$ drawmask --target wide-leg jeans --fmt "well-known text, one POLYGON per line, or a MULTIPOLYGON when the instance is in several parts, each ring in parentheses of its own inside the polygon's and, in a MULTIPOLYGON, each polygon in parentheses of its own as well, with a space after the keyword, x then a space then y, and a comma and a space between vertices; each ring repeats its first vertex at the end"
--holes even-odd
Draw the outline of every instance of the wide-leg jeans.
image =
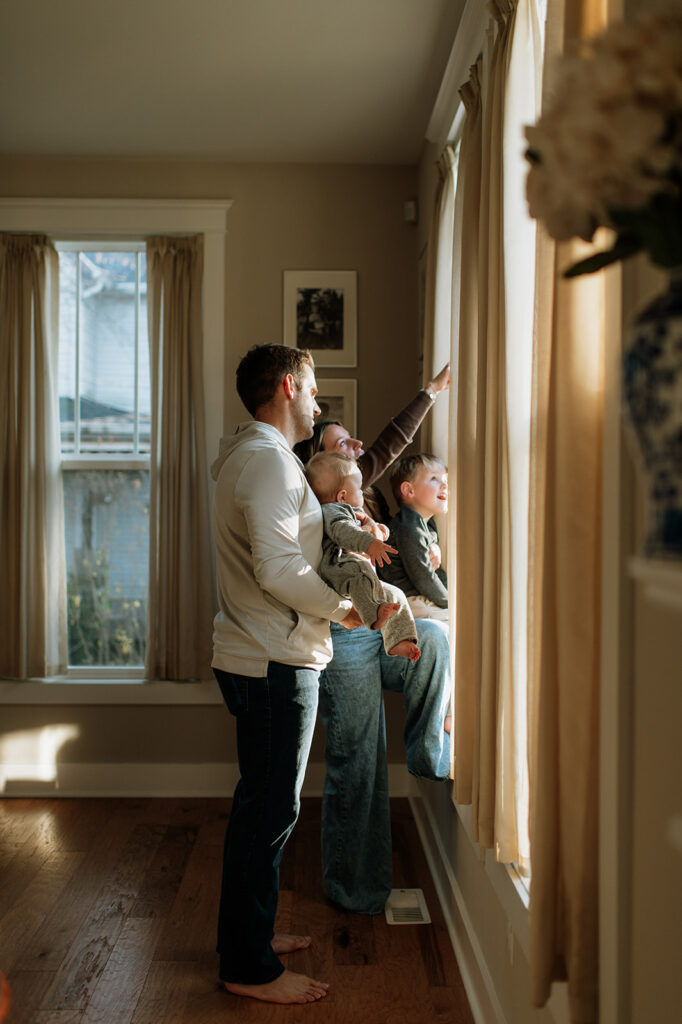
POLYGON ((380 632, 361 628, 350 631, 331 623, 334 655, 320 679, 320 712, 326 731, 325 761, 326 767, 322 813, 322 849, 324 890, 329 899, 349 910, 369 914, 381 913, 392 887, 392 855, 383 689, 399 692, 404 696, 406 711, 404 735, 408 770, 417 777, 432 780, 449 778, 449 735, 442 729, 450 698, 450 661, 448 635, 441 622, 416 619, 421 658, 415 663, 385 654, 380 632))
POLYGON ((266 984, 281 974, 285 968, 271 948, 279 889, 279 868, 283 847, 295 824, 300 808, 300 794, 311 744, 318 702, 319 672, 270 661, 266 677, 247 677, 214 669, 226 705, 236 720, 238 756, 241 778, 235 790, 232 809, 225 836, 221 895, 219 913, 217 950, 220 956, 220 979, 241 984, 266 984))

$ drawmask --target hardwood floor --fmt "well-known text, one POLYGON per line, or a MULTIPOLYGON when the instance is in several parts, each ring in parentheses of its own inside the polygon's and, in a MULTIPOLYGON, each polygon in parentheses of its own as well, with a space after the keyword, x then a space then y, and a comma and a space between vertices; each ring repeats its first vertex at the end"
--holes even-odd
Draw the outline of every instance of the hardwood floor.
POLYGON ((395 887, 423 887, 433 924, 388 926, 383 915, 370 917, 343 912, 327 904, 322 894, 319 848, 320 800, 307 799, 282 861, 278 930, 313 935, 313 947, 287 958, 292 968, 330 983, 330 994, 319 1003, 287 1008, 230 996, 219 988, 214 943, 223 837, 230 801, 191 799, 63 799, 0 799, 0 966, 10 981, 12 1002, 7 1024, 281 1024, 432 1024, 474 1024, 407 800, 392 801, 395 887))

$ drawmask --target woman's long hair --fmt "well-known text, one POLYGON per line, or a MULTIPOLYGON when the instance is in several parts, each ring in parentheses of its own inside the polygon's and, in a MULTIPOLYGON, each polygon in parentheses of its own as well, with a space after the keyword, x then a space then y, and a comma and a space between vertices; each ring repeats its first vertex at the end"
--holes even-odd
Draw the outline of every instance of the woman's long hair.
POLYGON ((294 446, 293 451, 305 466, 311 457, 323 448, 323 436, 325 431, 328 426, 333 424, 343 426, 339 421, 333 419, 314 422, 313 435, 309 438, 299 442, 294 446))

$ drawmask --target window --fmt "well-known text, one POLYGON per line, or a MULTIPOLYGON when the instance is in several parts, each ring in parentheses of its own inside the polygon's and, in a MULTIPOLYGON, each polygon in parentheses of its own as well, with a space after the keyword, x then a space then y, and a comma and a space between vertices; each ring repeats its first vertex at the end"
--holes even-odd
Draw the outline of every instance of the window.
POLYGON ((146 304, 146 259, 144 243, 58 243, 60 310, 59 335, 59 401, 65 521, 69 671, 71 675, 86 667, 141 669, 144 664, 148 575, 149 510, 150 383, 146 304))
MULTIPOLYGON (((145 240, 157 236, 202 237, 203 245, 202 309, 203 323, 203 378, 205 437, 204 466, 215 458, 216 443, 223 431, 225 332, 225 236, 230 200, 42 199, 0 199, 0 231, 48 235, 61 253, 82 251, 92 261, 94 253, 138 252, 144 262, 145 240), (79 239, 107 240, 94 245, 65 243, 79 239)), ((143 395, 146 369, 137 365, 137 414, 134 406, 110 403, 119 414, 116 429, 111 421, 100 432, 80 427, 90 416, 84 400, 90 397, 82 385, 76 401, 75 352, 70 362, 72 379, 69 392, 62 378, 59 394, 72 404, 70 408, 62 403, 62 477, 66 489, 82 490, 84 473, 93 484, 98 469, 104 490, 91 496, 91 504, 98 506, 92 515, 70 517, 98 546, 108 527, 106 511, 117 503, 130 502, 132 492, 144 517, 149 502, 143 489, 150 478, 149 430, 143 395), (134 438, 137 421, 137 442, 122 444, 126 415, 128 437, 134 438), (76 430, 76 416, 82 424, 76 430), (115 448, 112 439, 122 442, 115 448)), ((22 685, 22 703, 72 702, 76 693, 78 702, 146 703, 159 701, 190 703, 207 699, 202 686, 165 684, 163 669, 151 669, 154 688, 106 685, 146 679, 143 669, 130 666, 141 663, 141 653, 127 652, 127 665, 111 659, 108 666, 76 665, 72 654, 68 675, 32 672, 22 685)), ((60 603, 52 599, 34 613, 51 644, 51 664, 55 662, 53 649, 62 624, 60 603)), ((145 274, 140 267, 137 334, 138 353, 147 356, 145 274)), ((129 582, 122 574, 126 560, 114 556, 110 563, 110 582, 123 589, 129 582)), ((29 632, 23 629, 19 646, 20 655, 33 648, 29 632)), ((61 558, 56 565, 47 564, 50 580, 61 574, 61 558)), ((147 571, 149 553, 147 549, 134 569, 147 571)), ((23 562, 19 567, 24 589, 29 586, 23 562)), ((31 619, 20 604, 21 625, 31 619)), ((78 368, 82 381, 87 379, 87 364, 78 368)), ((124 371, 119 363, 110 377, 124 371)), ((0 681, 0 701, 7 698, 0 681)), ((150 594, 156 596, 150 579, 150 594)))

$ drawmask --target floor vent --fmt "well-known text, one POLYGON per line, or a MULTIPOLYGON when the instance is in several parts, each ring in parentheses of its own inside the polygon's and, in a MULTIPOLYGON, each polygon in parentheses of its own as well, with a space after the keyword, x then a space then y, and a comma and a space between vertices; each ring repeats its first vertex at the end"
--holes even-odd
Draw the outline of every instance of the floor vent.
POLYGON ((393 889, 385 906, 385 914, 387 922, 392 925, 413 924, 426 924, 432 922, 430 917, 422 889, 393 889))

